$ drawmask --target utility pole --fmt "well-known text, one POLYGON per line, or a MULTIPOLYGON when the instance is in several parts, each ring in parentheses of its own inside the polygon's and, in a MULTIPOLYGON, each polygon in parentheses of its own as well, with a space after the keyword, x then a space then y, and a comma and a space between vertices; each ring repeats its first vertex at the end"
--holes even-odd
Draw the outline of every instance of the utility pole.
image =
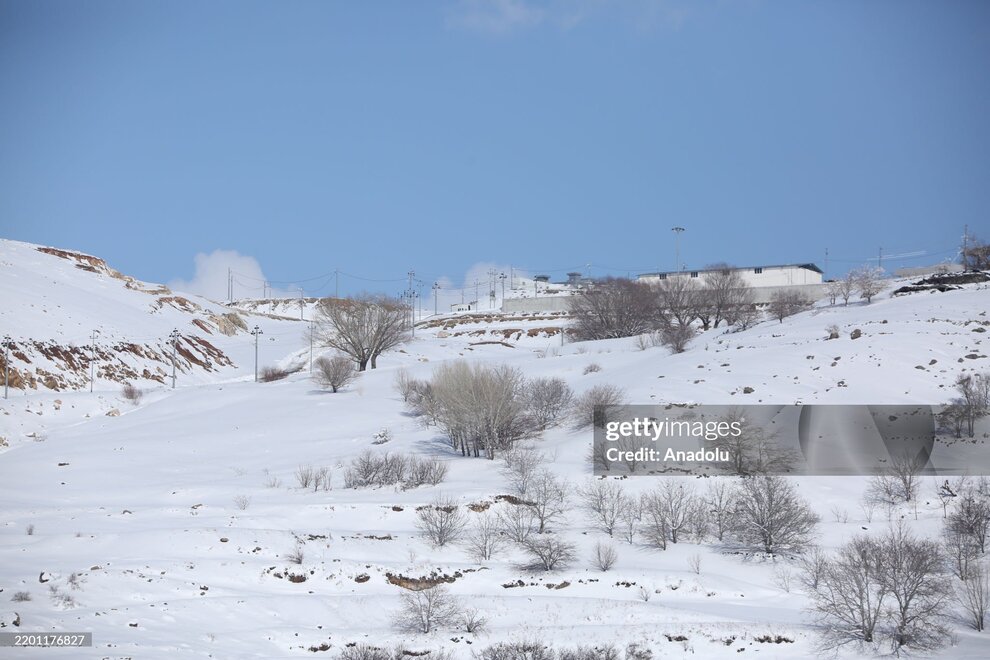
POLYGON ((514 273, 514 268, 510 263, 510 290, 515 290, 514 273))
POLYGON ((339 271, 335 267, 334 271, 335 287, 335 296, 334 294, 335 299, 339 299, 339 271))
POLYGON ((232 303, 232 279, 231 268, 228 268, 228 303, 232 303))
POLYGON ((490 309, 494 309, 495 295, 495 278, 496 272, 493 268, 488 270, 489 282, 489 295, 490 309))
POLYGON ((882 269, 882 248, 881 246, 878 250, 878 269, 882 269))
POLYGON ((310 320, 310 329, 309 333, 310 345, 309 369, 311 375, 313 371, 313 348, 314 342, 315 328, 313 320, 310 320))
POLYGON ((263 331, 258 327, 260 326, 255 325, 251 333, 254 337, 255 341, 255 382, 258 382, 258 340, 259 336, 263 334, 263 331))
POLYGON ((415 297, 416 292, 413 283, 415 273, 414 269, 410 269, 407 273, 409 279, 408 282, 408 287, 405 294, 409 301, 412 337, 415 337, 415 314, 416 310, 415 306, 416 302, 415 297))
POLYGON ((301 286, 299 290, 300 300, 300 320, 304 320, 304 290, 301 286))
POLYGON ((679 248, 679 244, 680 236, 685 230, 685 228, 678 226, 676 226, 671 229, 675 234, 675 271, 681 271, 682 267, 680 261, 679 248))
POLYGON ((9 335, 5 335, 3 339, 4 355, 4 399, 8 399, 9 373, 9 350, 11 343, 11 338, 9 335))
POLYGON ((177 342, 180 336, 180 335, 177 329, 173 329, 169 336, 172 344, 172 365, 173 369, 172 376, 172 389, 175 389, 176 385, 176 354, 177 342))
POLYGON ((499 280, 501 280, 502 296, 502 303, 504 309, 505 293, 505 285, 506 275, 504 272, 499 274, 499 280))
POLYGON ((829 254, 829 250, 826 246, 825 251, 825 262, 824 266, 825 276, 826 282, 827 280, 828 266, 829 254))
POLYGON ((435 309, 434 316, 438 315, 438 292, 441 288, 438 282, 434 282, 432 286, 433 296, 434 297, 435 309))
POLYGON ((90 392, 93 393, 94 371, 96 340, 96 336, 100 332, 94 329, 91 336, 90 355, 90 379, 89 377, 90 392))

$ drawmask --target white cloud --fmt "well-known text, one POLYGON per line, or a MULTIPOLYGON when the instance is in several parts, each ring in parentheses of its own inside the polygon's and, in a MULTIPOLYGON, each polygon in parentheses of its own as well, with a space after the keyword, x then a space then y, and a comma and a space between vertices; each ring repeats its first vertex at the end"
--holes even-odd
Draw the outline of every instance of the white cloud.
POLYGON ((534 27, 543 22, 547 15, 545 10, 535 7, 525 0, 460 0, 448 15, 447 22, 448 26, 463 29, 494 34, 503 34, 514 30, 534 27))
MULTIPOLYGON (((217 301, 226 301, 228 294, 228 269, 234 273, 234 299, 261 298, 264 292, 264 284, 267 280, 258 262, 254 257, 242 255, 235 251, 218 249, 208 254, 198 253, 194 258, 195 270, 191 280, 176 279, 167 283, 170 288, 177 291, 195 294, 217 301)), ((287 291, 274 290, 269 293, 269 297, 287 297, 293 294, 287 291)))
POLYGON ((478 309, 484 311, 492 308, 489 286, 490 282, 494 282, 495 299, 494 308, 500 308, 502 299, 502 280, 497 277, 503 273, 508 277, 504 280, 506 295, 510 292, 511 283, 509 276, 514 273, 517 285, 521 285, 522 278, 529 277, 518 268, 512 269, 509 265, 490 262, 480 262, 469 267, 460 282, 453 278, 443 277, 437 280, 441 287, 436 295, 436 305, 434 300, 431 282, 429 289, 424 285, 422 306, 424 315, 433 313, 434 309, 438 309, 441 314, 450 311, 450 305, 478 301, 478 309), (489 270, 496 273, 494 280, 489 277, 489 270))

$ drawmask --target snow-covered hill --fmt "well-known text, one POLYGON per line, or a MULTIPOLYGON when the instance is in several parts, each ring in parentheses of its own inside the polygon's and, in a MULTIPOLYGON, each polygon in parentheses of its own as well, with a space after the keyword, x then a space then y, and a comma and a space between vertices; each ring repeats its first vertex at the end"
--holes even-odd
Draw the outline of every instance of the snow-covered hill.
MULTIPOLYGON (((252 383, 243 370, 253 337, 201 332, 238 365, 150 391, 137 406, 123 400, 114 387, 95 392, 30 389, 3 403, 0 434, 15 439, 0 457, 0 480, 6 488, 0 530, 0 626, 25 630, 92 630, 95 657, 333 657, 350 643, 404 644, 415 653, 446 647, 459 659, 499 639, 528 639, 563 645, 586 643, 640 644, 656 657, 813 657, 816 639, 803 587, 782 577, 797 570, 791 561, 746 554, 714 542, 681 542, 662 552, 643 543, 614 540, 620 558, 607 574, 590 562, 593 545, 604 538, 575 504, 554 532, 578 547, 578 561, 554 572, 533 572, 513 546, 480 564, 460 545, 432 548, 416 529, 416 510, 440 493, 450 494, 471 518, 511 508, 501 462, 460 457, 438 431, 410 415, 392 384, 399 368, 425 379, 439 363, 456 359, 518 366, 528 377, 561 376, 578 393, 603 382, 621 386, 630 403, 943 403, 961 371, 990 370, 987 334, 990 287, 974 283, 953 291, 878 297, 872 304, 822 305, 779 323, 769 320, 741 333, 717 329, 702 334, 679 356, 660 348, 638 349, 634 339, 576 343, 561 338, 562 316, 465 315, 420 323, 415 339, 379 359, 379 366, 336 395, 315 389, 306 369, 274 383, 252 383), (410 637, 391 623, 409 578, 442 577, 453 595, 482 611, 489 623, 483 634, 450 628, 410 637), (449 467, 443 484, 415 488, 344 488, 343 471, 357 455, 367 451, 437 457, 449 467), (329 467, 331 490, 299 487, 299 466, 329 467), (832 324, 839 327, 839 339, 827 339, 832 324), (112 406, 122 411, 118 418, 102 414, 112 406), (41 424, 41 436, 24 437, 41 424)), ((33 334, 83 345, 93 324, 104 318, 103 330, 153 335, 181 321, 187 332, 225 308, 186 296, 200 309, 178 309, 153 287, 77 268, 80 258, 41 254, 32 245, 4 244, 4 268, 18 277, 15 304, 5 303, 4 320, 29 317, 32 303, 41 306, 17 334, 23 343, 33 334)), ((828 551, 858 533, 882 532, 888 521, 860 509, 865 477, 796 478, 797 490, 822 517, 817 540, 828 551)), ((590 480, 589 433, 564 426, 551 429, 529 444, 546 456, 550 470, 575 485, 590 480)), ((245 324, 267 323, 279 340, 266 346, 264 363, 304 364, 309 349, 298 322, 245 317, 245 324)), ((917 509, 892 510, 922 535, 938 536, 943 512, 926 481, 917 509)), ((979 658, 990 656, 990 642, 955 621, 956 641, 940 656, 979 658)), ((630 494, 656 486, 654 478, 623 480, 630 494)), ((52 656, 79 657, 76 651, 51 651, 52 656)))

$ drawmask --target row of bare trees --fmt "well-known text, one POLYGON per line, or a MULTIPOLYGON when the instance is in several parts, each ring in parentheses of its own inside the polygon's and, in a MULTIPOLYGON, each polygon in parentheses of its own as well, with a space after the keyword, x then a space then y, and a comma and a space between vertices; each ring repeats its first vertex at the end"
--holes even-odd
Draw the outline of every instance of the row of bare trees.
POLYGON ((575 320, 572 332, 579 341, 655 334, 658 341, 679 353, 695 333, 693 325, 696 320, 704 330, 724 324, 749 326, 758 318, 752 291, 736 270, 724 264, 716 264, 697 280, 684 276, 669 277, 654 285, 622 278, 608 278, 571 299, 571 313, 575 320))
POLYGON ((872 266, 864 266, 858 269, 849 272, 844 278, 826 283, 826 294, 832 305, 836 304, 837 300, 841 298, 844 305, 848 305, 850 299, 857 295, 868 303, 884 288, 884 271, 878 267, 872 266))

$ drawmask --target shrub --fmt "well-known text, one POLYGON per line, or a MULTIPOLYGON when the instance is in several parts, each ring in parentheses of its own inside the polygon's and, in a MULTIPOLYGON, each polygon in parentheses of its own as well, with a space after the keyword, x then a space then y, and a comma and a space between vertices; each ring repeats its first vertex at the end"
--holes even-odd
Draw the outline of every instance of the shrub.
POLYGON ((314 380, 322 387, 335 393, 355 379, 358 373, 353 361, 343 356, 335 356, 331 358, 321 357, 314 362, 314 380))
POLYGON ((435 457, 421 458, 399 454, 386 453, 377 454, 368 449, 352 461, 344 474, 345 488, 394 486, 400 483, 404 490, 427 484, 437 485, 445 479, 448 468, 446 463, 435 457))
POLYGON ((15 594, 11 597, 13 602, 25 602, 31 600, 31 596, 29 592, 23 591, 13 593, 15 594))
POLYGON ((605 542, 600 541, 596 543, 594 550, 593 564, 602 571, 606 572, 612 568, 616 562, 618 557, 617 552, 614 546, 605 542))
POLYGON ((264 366, 261 370, 257 379, 261 382, 272 382, 284 379, 289 376, 291 372, 283 368, 272 366, 264 366))
POLYGON ((121 393, 124 399, 135 405, 139 404, 143 396, 143 391, 128 382, 122 388, 121 393))
POLYGON ((583 369, 582 374, 586 375, 591 373, 600 372, 602 369, 600 365, 596 363, 590 363, 583 369))
POLYGON ((574 426, 577 430, 587 428, 593 425, 602 426, 607 422, 609 407, 622 405, 626 393, 623 389, 611 384, 601 384, 593 387, 575 399, 571 411, 574 426))
POLYGON ((531 555, 536 565, 544 570, 549 571, 568 565, 575 560, 575 546, 553 534, 532 534, 520 545, 531 555))
POLYGON ((434 546, 441 547, 460 538, 467 521, 463 512, 452 497, 438 495, 431 504, 418 508, 416 526, 430 541, 434 546))
POLYGON ((688 343, 696 336, 697 332, 694 327, 689 323, 682 324, 677 322, 666 324, 658 333, 660 342, 674 353, 682 353, 686 348, 688 343))
POLYGON ((401 607, 395 618, 395 625, 404 632, 428 634, 444 623, 454 620, 459 608, 456 600, 449 593, 445 586, 440 585, 419 591, 405 592, 400 595, 401 607))
POLYGON ((486 512, 478 516, 474 524, 466 535, 465 543, 466 549, 478 562, 490 560, 504 545, 499 520, 494 516, 486 512))

